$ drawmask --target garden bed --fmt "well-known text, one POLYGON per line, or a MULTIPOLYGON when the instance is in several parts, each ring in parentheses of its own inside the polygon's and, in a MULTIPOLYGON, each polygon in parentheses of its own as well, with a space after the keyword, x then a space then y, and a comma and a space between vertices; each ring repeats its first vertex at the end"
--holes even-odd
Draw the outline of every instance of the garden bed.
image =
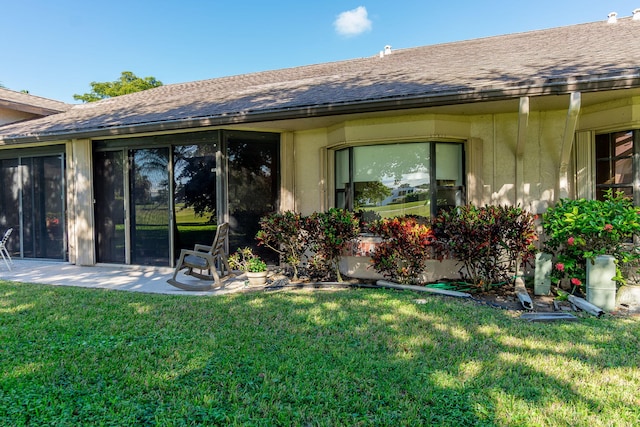
MULTIPOLYGON (((513 286, 499 286, 486 290, 474 289, 469 285, 458 282, 437 281, 424 285, 425 292, 429 292, 427 288, 436 289, 443 289, 468 293, 470 296, 466 298, 458 298, 463 303, 468 303, 491 307, 497 309, 521 312, 552 313, 572 313, 582 311, 567 300, 558 299, 555 288, 551 295, 534 295, 532 290, 528 289, 533 306, 533 310, 525 309, 516 294, 513 286)), ((334 281, 318 281, 305 276, 300 276, 297 280, 293 280, 287 275, 280 272, 274 272, 269 278, 263 291, 272 292, 291 290, 327 291, 344 290, 351 288, 381 288, 380 280, 373 278, 366 279, 345 277, 342 282, 334 281)), ((627 302, 619 305, 617 310, 609 314, 617 316, 640 316, 640 304, 627 302)), ((444 298, 456 298, 451 296, 440 295, 444 298)), ((413 286, 409 291, 416 292, 413 288, 421 288, 413 286)))

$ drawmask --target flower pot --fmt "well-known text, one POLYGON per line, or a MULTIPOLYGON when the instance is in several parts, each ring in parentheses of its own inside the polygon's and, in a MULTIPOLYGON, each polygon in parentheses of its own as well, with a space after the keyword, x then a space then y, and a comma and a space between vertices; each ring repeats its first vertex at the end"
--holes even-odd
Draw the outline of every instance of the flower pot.
POLYGON ((264 286, 266 283, 267 271, 263 271, 261 272, 246 272, 247 278, 250 286, 264 286))

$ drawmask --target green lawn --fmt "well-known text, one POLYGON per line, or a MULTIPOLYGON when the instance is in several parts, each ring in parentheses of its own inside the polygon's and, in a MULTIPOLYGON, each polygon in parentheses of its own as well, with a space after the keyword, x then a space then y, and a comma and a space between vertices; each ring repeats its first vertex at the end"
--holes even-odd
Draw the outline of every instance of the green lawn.
POLYGON ((358 289, 337 291, 258 293, 211 297, 153 295, 101 290, 0 282, 0 426, 156 425, 169 426, 205 425, 396 426, 408 425, 597 426, 640 426, 640 318, 583 317, 576 323, 528 323, 509 312, 455 299, 389 290, 358 289), (426 304, 416 304, 415 298, 426 299, 426 304))
POLYGON ((429 217, 430 215, 430 205, 428 201, 421 201, 407 202, 403 203, 372 207, 364 207, 365 210, 375 212, 382 218, 392 217, 400 215, 415 215, 429 217))

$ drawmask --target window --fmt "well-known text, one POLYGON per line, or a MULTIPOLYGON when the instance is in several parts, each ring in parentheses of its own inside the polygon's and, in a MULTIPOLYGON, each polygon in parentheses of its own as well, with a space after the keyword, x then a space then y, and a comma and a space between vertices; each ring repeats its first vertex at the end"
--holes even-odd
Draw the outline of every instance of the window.
POLYGON ((638 168, 636 164, 637 160, 638 140, 640 132, 636 131, 626 131, 597 135, 595 144, 596 162, 596 196, 598 200, 602 200, 604 195, 607 190, 620 191, 624 192, 627 196, 635 198, 637 205, 638 194, 634 194, 634 189, 638 184, 637 172, 638 168))
POLYGON ((335 152, 335 202, 338 207, 360 212, 364 219, 392 217, 412 214, 429 217, 436 214, 439 209, 446 209, 464 204, 464 154, 463 145, 459 143, 437 142, 426 142, 422 143, 405 143, 350 147, 335 152))

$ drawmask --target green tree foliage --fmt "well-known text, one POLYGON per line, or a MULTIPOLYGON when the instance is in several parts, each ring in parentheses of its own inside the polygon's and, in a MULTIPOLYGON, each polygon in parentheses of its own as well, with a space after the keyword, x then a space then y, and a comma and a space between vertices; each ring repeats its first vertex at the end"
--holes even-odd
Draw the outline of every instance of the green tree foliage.
POLYGON ((111 82, 91 82, 92 92, 80 95, 74 94, 73 99, 85 102, 93 102, 108 98, 137 92, 161 86, 164 84, 154 77, 148 77, 142 78, 138 77, 133 73, 129 71, 124 71, 118 80, 111 82))

